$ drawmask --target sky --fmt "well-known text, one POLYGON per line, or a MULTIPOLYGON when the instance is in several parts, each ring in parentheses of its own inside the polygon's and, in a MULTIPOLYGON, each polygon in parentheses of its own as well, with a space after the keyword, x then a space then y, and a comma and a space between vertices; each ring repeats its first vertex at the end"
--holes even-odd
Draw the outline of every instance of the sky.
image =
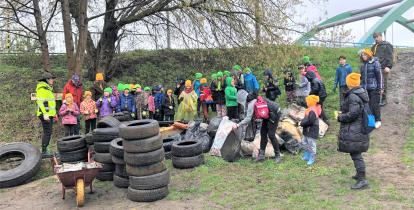
MULTIPOLYGON (((303 15, 298 18, 301 20, 319 20, 322 16, 322 20, 332 17, 343 12, 359 9, 390 1, 388 0, 329 0, 329 2, 324 6, 307 3, 302 7, 298 8, 298 11, 303 15), (326 10, 327 14, 324 14, 326 10)), ((390 26, 387 31, 387 35, 386 39, 394 45, 410 46, 414 46, 414 33, 411 32, 397 23, 393 23, 393 27, 390 26)), ((358 42, 363 35, 364 31, 368 31, 370 27, 376 23, 380 19, 376 17, 374 18, 366 19, 364 28, 364 20, 344 25, 346 29, 352 29, 352 36, 355 36, 354 41, 358 42)), ((414 8, 412 8, 402 15, 408 19, 414 19, 414 8)))

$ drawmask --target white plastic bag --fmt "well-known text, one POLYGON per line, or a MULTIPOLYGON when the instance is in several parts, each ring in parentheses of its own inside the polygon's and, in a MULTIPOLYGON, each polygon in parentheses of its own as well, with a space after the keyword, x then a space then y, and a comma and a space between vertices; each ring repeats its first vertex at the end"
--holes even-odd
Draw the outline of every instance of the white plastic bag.
POLYGON ((214 142, 211 148, 210 153, 212 155, 221 157, 221 153, 220 151, 227 137, 232 130, 233 126, 235 123, 229 120, 229 119, 226 115, 221 122, 216 134, 215 139, 214 137, 214 142))

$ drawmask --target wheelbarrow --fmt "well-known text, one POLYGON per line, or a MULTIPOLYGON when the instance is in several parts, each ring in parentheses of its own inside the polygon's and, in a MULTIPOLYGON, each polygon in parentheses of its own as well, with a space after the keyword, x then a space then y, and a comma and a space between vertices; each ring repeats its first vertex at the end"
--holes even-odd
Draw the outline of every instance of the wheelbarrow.
POLYGON ((76 164, 60 164, 55 156, 51 159, 54 165, 54 172, 57 176, 62 186, 62 199, 65 199, 65 195, 66 189, 73 189, 76 194, 76 202, 78 207, 82 207, 84 205, 85 195, 85 187, 90 187, 91 194, 93 191, 93 181, 99 171, 101 170, 102 166, 101 164, 93 161, 91 161, 91 154, 92 153, 88 152, 88 162, 80 162, 76 164))

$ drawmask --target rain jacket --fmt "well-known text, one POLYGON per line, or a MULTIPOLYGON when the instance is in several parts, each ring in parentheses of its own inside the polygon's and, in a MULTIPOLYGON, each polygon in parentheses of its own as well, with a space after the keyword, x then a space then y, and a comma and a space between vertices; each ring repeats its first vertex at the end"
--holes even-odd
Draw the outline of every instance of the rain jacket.
POLYGON ((117 101, 115 96, 111 96, 107 98, 107 97, 104 96, 97 100, 96 105, 99 110, 99 117, 102 118, 104 117, 112 114, 117 105, 117 101))
POLYGON ((367 90, 380 90, 384 88, 383 83, 383 76, 381 67, 380 63, 376 57, 375 57, 370 60, 366 62, 363 63, 360 69, 361 77, 361 87, 362 87, 367 90))
POLYGON ((257 80, 255 75, 252 74, 254 73, 244 74, 244 81, 245 90, 249 93, 258 93, 259 89, 259 84, 257 80))
POLYGON ((374 56, 378 58, 380 63, 382 67, 382 69, 385 69, 387 67, 391 69, 393 66, 393 47, 390 43, 386 41, 382 41, 382 42, 376 44, 372 46, 371 50, 372 50, 374 56))
POLYGON ((201 102, 206 102, 206 100, 208 100, 209 97, 211 99, 212 98, 212 94, 211 90, 209 86, 201 86, 201 90, 200 99, 201 102))
POLYGON ((82 83, 79 84, 79 86, 75 86, 72 81, 73 80, 69 80, 64 87, 63 92, 62 100, 65 100, 65 97, 67 93, 71 93, 73 97, 74 103, 76 103, 79 108, 80 106, 80 104, 83 98, 83 90, 82 83))
POLYGON ((160 93, 156 93, 154 97, 155 107, 155 109, 161 111, 162 109, 163 101, 164 97, 165 97, 163 93, 159 92, 160 93))
POLYGON ((340 65, 336 70, 335 80, 334 84, 334 88, 336 88, 339 84, 339 87, 346 87, 346 78, 351 72, 352 74, 352 67, 348 64, 343 65, 345 66, 340 65))
POLYGON ((358 87, 350 90, 346 93, 344 101, 341 112, 343 113, 338 116, 338 120, 341 124, 340 127, 338 147, 338 151, 348 153, 357 153, 366 152, 369 147, 369 135, 363 134, 362 130, 363 122, 363 112, 364 104, 369 103, 369 98, 367 92, 362 88, 358 87))
POLYGON ((189 94, 185 91, 183 91, 179 97, 179 100, 181 100, 181 102, 178 108, 178 110, 175 116, 175 119, 178 120, 190 121, 194 120, 194 119, 197 114, 197 99, 198 99, 197 95, 193 89, 189 94))
POLYGON ((232 78, 230 77, 229 76, 226 80, 227 87, 226 87, 225 91, 226 107, 233 107, 238 106, 237 97, 237 89, 231 84, 232 78))
POLYGON ((194 88, 195 92, 198 96, 199 98, 200 96, 200 87, 201 85, 200 80, 195 80, 194 83, 194 88))
POLYGON ((126 96, 123 94, 121 94, 119 103, 117 105, 117 112, 120 112, 127 111, 131 113, 135 113, 136 110, 134 96, 131 94, 130 94, 127 96, 126 96))
POLYGON ((62 124, 65 125, 76 125, 77 123, 77 116, 81 115, 78 107, 75 102, 74 104, 73 102, 73 109, 70 111, 67 104, 65 102, 61 107, 59 111, 59 114, 62 118, 62 124))
POLYGON ((47 83, 43 81, 42 81, 37 84, 36 89, 36 98, 37 108, 36 115, 39 116, 43 116, 43 114, 47 114, 48 116, 53 117, 57 115, 56 108, 56 104, 55 97, 53 92, 53 88, 47 83))
POLYGON ((80 110, 81 114, 83 114, 85 116, 85 120, 93 119, 97 118, 97 114, 95 113, 95 109, 97 109, 96 103, 95 101, 91 99, 90 101, 83 100, 85 101, 81 102, 80 110), (88 112, 88 114, 85 113, 88 112))

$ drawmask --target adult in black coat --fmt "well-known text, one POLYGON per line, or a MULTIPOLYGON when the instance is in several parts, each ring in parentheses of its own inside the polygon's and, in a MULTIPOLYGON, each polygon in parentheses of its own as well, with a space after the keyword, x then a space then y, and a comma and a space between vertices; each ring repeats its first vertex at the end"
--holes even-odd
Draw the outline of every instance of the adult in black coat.
POLYGON ((167 93, 163 99, 162 106, 163 112, 165 119, 163 120, 168 121, 174 121, 175 109, 175 103, 174 99, 172 95, 172 90, 168 90, 167 93))
POLYGON ((177 84, 175 90, 174 89, 174 94, 177 98, 178 104, 180 104, 180 100, 178 100, 178 98, 183 91, 184 91, 185 87, 185 79, 181 78, 178 78, 177 80, 177 84))
POLYGON ((265 92, 266 96, 266 98, 270 100, 271 101, 275 101, 280 94, 281 96, 281 92, 278 86, 278 81, 273 78, 272 72, 270 69, 266 69, 264 73, 265 78, 263 92, 265 92))
POLYGON ((350 90, 346 93, 344 103, 341 110, 342 112, 337 119, 341 123, 339 135, 338 147, 338 151, 346 153, 349 153, 354 163, 356 170, 356 175, 351 178, 356 179, 358 182, 350 188, 352 189, 362 189, 367 187, 368 183, 366 179, 366 173, 365 164, 362 155, 362 153, 367 151, 369 147, 369 135, 363 133, 363 106, 369 102, 369 98, 366 90, 360 87, 360 74, 354 73, 348 75, 346 81, 347 85, 350 90))
POLYGON ((325 86, 322 81, 318 79, 315 73, 311 71, 307 71, 305 76, 311 84, 311 90, 309 94, 310 95, 315 95, 319 96, 319 104, 320 104, 322 109, 321 116, 322 120, 329 125, 328 119, 324 110, 324 102, 327 97, 326 89, 325 86))

